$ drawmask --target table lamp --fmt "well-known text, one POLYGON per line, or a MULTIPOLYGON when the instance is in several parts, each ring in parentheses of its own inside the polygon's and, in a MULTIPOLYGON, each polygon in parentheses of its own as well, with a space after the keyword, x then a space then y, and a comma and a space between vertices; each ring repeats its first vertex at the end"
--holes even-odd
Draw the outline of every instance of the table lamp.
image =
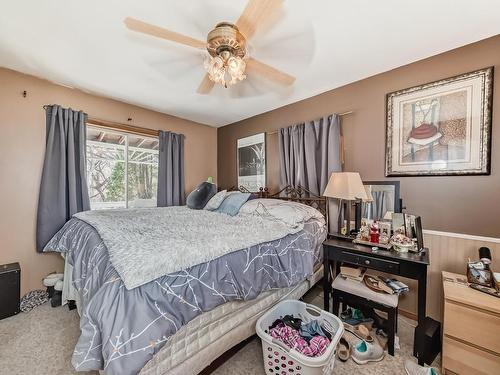
POLYGON ((345 216, 347 224, 346 225, 346 235, 351 235, 350 224, 350 214, 352 201, 355 201, 355 233, 359 230, 361 219, 361 201, 369 199, 360 176, 358 172, 337 172, 331 174, 330 178, 323 194, 326 198, 335 198, 339 199, 339 206, 338 227, 340 232, 343 225, 341 217, 345 216))

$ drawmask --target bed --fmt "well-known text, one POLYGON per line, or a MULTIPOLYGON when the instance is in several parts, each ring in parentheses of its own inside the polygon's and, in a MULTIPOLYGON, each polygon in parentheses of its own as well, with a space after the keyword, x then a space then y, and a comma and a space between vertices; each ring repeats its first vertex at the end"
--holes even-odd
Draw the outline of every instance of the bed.
MULTIPOLYGON (((146 254, 157 256, 152 249, 146 252, 131 238, 126 240, 131 249, 117 257, 113 241, 119 241, 120 248, 126 246, 121 239, 127 232, 119 233, 119 225, 113 228, 114 220, 109 220, 110 233, 103 230, 103 225, 93 221, 96 214, 72 218, 54 237, 46 247, 47 251, 63 252, 72 270, 72 279, 81 318, 80 324, 81 334, 73 354, 72 363, 77 371, 98 370, 105 374, 196 374, 229 349, 255 333, 255 322, 261 314, 282 299, 299 298, 322 276, 321 261, 321 244, 326 235, 325 219, 326 205, 323 199, 318 197, 304 197, 304 190, 288 188, 272 197, 265 189, 259 193, 259 199, 248 202, 248 209, 241 214, 244 223, 251 223, 254 240, 249 246, 238 248, 246 233, 238 233, 235 239, 226 238, 216 230, 218 220, 226 220, 225 215, 187 212, 188 208, 171 208, 168 212, 192 221, 200 217, 211 223, 224 245, 236 241, 234 246, 221 255, 217 251, 220 243, 207 251, 211 256, 190 261, 182 258, 193 258, 187 249, 177 261, 182 265, 172 267, 169 257, 155 258, 147 263, 141 263, 146 254), (288 217, 276 224, 277 211, 295 210, 309 212, 299 226, 282 236, 277 233, 267 241, 256 243, 265 225, 269 225, 267 232, 272 233, 275 225, 288 217), (124 268, 122 258, 130 258, 129 262, 139 266, 124 268), (157 270, 159 262, 167 258, 164 269, 157 270), (176 272, 165 272, 172 269, 176 272)), ((134 232, 142 232, 151 226, 147 221, 141 229, 140 223, 134 222, 134 232)), ((211 233, 195 227, 190 232, 199 230, 203 238, 210 238, 211 233)), ((148 217, 150 212, 139 211, 132 214, 148 217)), ((160 209, 150 209, 151 215, 157 215, 160 209)))

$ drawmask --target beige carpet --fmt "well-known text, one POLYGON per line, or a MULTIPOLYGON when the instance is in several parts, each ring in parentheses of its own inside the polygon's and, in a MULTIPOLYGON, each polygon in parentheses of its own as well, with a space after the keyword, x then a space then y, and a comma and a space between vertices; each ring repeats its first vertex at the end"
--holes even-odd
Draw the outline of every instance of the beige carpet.
MULTIPOLYGON (((78 373, 74 371, 70 363, 73 348, 79 335, 78 318, 76 310, 70 311, 65 307, 53 308, 47 303, 28 313, 23 313, 0 321, 0 373, 14 375, 58 375, 81 374, 99 374, 95 372, 78 373)), ((360 366, 350 360, 345 363, 337 361, 335 374, 404 374, 403 363, 406 358, 411 358, 414 322, 400 317, 399 330, 401 349, 396 351, 395 357, 387 355, 382 362, 360 366)), ((214 372, 218 375, 264 375, 260 339, 254 339, 214 372)), ((321 307, 322 303, 321 289, 315 288, 305 298, 308 302, 316 304, 321 307)), ((439 369, 439 360, 433 365, 439 369)))

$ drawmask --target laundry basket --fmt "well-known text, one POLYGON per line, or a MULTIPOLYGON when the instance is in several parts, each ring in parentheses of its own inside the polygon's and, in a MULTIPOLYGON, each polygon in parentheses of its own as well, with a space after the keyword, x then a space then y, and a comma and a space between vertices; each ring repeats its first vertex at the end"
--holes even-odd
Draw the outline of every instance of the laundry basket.
POLYGON ((318 308, 319 307, 295 300, 287 300, 281 302, 264 314, 256 323, 256 332, 262 341, 264 365, 266 374, 291 375, 315 375, 332 374, 334 365, 336 348, 344 330, 343 325, 339 318, 332 314, 318 308), (267 333, 268 328, 272 325, 274 321, 283 317, 287 314, 301 319, 304 323, 308 323, 313 320, 318 320, 323 329, 327 330, 332 336, 331 342, 323 355, 316 357, 309 357, 293 349, 288 348, 284 343, 275 339, 267 333))

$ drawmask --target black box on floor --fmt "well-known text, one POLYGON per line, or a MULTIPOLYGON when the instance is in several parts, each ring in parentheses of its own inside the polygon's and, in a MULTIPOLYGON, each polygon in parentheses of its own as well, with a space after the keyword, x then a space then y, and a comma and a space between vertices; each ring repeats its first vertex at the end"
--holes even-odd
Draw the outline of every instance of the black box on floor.
POLYGON ((3 319, 19 313, 20 311, 20 276, 21 272, 19 263, 9 263, 11 264, 0 265, 0 319, 3 319))
POLYGON ((426 364, 430 365, 434 360, 441 350, 441 342, 440 323, 430 317, 426 317, 421 325, 420 323, 415 329, 414 342, 414 356, 423 360, 426 364))

